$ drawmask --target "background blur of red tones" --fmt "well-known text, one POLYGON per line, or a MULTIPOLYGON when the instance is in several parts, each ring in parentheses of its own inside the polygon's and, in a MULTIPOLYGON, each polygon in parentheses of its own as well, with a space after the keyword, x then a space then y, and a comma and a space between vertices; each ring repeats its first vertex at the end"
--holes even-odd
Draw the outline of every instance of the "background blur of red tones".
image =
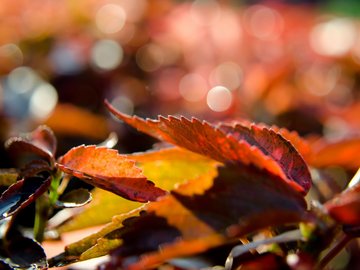
POLYGON ((121 112, 148 117, 171 114, 197 117, 211 121, 242 118, 274 124, 298 131, 301 135, 320 134, 331 140, 358 135, 360 128, 359 76, 360 72, 360 25, 356 16, 360 9, 354 0, 351 9, 344 7, 340 1, 278 1, 231 1, 199 0, 193 1, 157 0, 95 0, 63 1, 39 0, 2 0, 0 7, 0 86, 1 140, 14 133, 31 130, 39 124, 48 124, 60 139, 60 152, 80 143, 97 143, 106 138, 110 131, 116 131, 120 137, 120 151, 146 150, 153 141, 117 123, 105 110, 102 100, 107 99, 121 112))

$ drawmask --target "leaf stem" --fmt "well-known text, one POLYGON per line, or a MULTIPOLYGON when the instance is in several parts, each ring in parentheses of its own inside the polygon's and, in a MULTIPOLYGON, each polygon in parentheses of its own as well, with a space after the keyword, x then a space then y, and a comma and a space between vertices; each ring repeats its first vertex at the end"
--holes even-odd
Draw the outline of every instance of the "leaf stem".
POLYGON ((50 184, 49 193, 49 202, 50 206, 54 206, 59 197, 58 188, 60 184, 60 182, 62 178, 62 172, 59 170, 57 170, 52 177, 51 186, 50 184))
POLYGON ((47 223, 48 218, 52 211, 53 207, 57 201, 59 196, 58 189, 63 175, 61 171, 57 170, 52 174, 51 183, 49 189, 49 194, 44 194, 37 199, 35 204, 35 208, 34 233, 34 237, 37 241, 41 243, 44 238, 44 234, 47 223))
POLYGON ((343 234, 339 240, 330 248, 326 255, 322 258, 318 264, 318 268, 316 269, 322 269, 345 247, 352 238, 351 236, 344 234, 343 234))
POLYGON ((36 200, 35 207, 35 211, 34 232, 34 237, 37 241, 41 243, 43 241, 45 229, 47 222, 49 207, 49 203, 48 196, 45 193, 36 200))

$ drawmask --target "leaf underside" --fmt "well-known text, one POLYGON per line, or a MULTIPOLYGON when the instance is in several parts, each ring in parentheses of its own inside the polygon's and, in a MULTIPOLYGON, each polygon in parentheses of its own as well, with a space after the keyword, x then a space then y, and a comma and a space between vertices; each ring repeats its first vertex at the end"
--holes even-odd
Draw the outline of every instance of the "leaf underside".
POLYGON ((57 142, 56 138, 51 129, 46 126, 42 125, 30 133, 26 133, 16 137, 12 137, 5 142, 5 147, 11 152, 16 154, 20 154, 24 152, 29 152, 40 156, 47 159, 49 161, 53 160, 56 152, 57 142))
POLYGON ((51 178, 50 177, 46 179, 39 177, 29 177, 18 181, 14 184, 9 187, 0 197, 0 219, 10 216, 14 214, 28 205, 34 201, 46 191, 50 185, 51 178))

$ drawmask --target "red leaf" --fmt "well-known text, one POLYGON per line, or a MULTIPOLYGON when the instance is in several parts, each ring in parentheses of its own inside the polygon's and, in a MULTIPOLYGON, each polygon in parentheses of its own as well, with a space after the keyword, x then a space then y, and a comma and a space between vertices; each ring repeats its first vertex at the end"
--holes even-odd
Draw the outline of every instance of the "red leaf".
POLYGON ((339 222, 344 224, 353 225, 360 225, 360 186, 359 184, 351 188, 346 190, 341 193, 329 201, 324 204, 324 206, 332 217, 339 222))
POLYGON ((313 153, 312 157, 309 161, 310 164, 315 167, 340 166, 351 169, 358 169, 360 166, 360 159, 358 158, 360 150, 360 138, 353 138, 331 143, 323 141, 316 142, 313 146, 313 153))
POLYGON ((286 175, 287 178, 292 180, 299 184, 307 192, 311 186, 311 177, 305 162, 290 142, 285 139, 278 133, 273 130, 266 127, 259 127, 253 124, 248 127, 237 124, 233 126, 220 125, 220 129, 226 133, 232 135, 238 140, 243 140, 249 143, 249 144, 258 148, 267 156, 269 156, 278 163, 286 175))
POLYGON ((0 200, 0 219, 7 217, 11 215, 24 208, 35 200, 47 190, 50 185, 51 178, 45 179, 38 177, 31 177, 20 180, 12 185, 1 195, 0 200))
POLYGON ((29 177, 37 175, 38 173, 46 171, 51 172, 51 168, 47 162, 43 160, 37 159, 32 161, 31 161, 25 165, 26 166, 22 169, 21 170, 21 175, 24 177, 29 177))
POLYGON ((107 190, 131 200, 143 202, 156 200, 157 198, 166 194, 166 192, 157 187, 143 175, 141 169, 135 166, 135 162, 120 154, 115 150, 102 147, 90 146, 79 146, 68 151, 64 156, 60 158, 57 164, 58 168, 67 173, 83 180, 97 187, 107 190))
POLYGON ((306 203, 301 195, 275 176, 252 167, 238 166, 236 167, 227 167, 219 169, 219 175, 215 180, 213 186, 200 195, 187 196, 182 194, 178 191, 173 191, 172 194, 178 202, 191 211, 195 216, 209 225, 218 232, 222 232, 227 234, 232 237, 246 234, 253 231, 269 226, 274 226, 303 220, 307 218, 306 209, 306 203))
POLYGON ((131 262, 129 269, 149 269, 170 259, 195 254, 225 244, 245 235, 270 226, 281 226, 286 224, 309 220, 305 201, 299 193, 282 181, 278 181, 277 177, 252 167, 221 167, 218 177, 214 181, 213 186, 202 194, 189 196, 189 187, 196 186, 198 181, 192 181, 185 185, 185 192, 182 191, 182 185, 175 193, 162 197, 159 201, 151 203, 147 206, 147 213, 139 217, 132 218, 130 223, 123 222, 125 227, 104 237, 113 239, 115 235, 123 240, 123 245, 113 253, 114 258, 113 262, 118 259, 118 264, 127 263, 127 256, 141 256, 137 262, 131 262))
POLYGON ((5 142, 5 146, 9 151, 17 153, 21 153, 25 151, 31 153, 36 154, 49 160, 51 162, 54 158, 57 143, 56 138, 51 129, 44 125, 39 127, 30 133, 26 133, 16 137, 12 137, 5 142))
POLYGON ((224 163, 232 163, 253 164, 259 168, 264 168, 273 173, 279 176, 294 188, 300 192, 305 193, 309 190, 311 183, 311 179, 306 164, 293 146, 278 134, 266 128, 261 129, 259 128, 248 129, 240 126, 236 127, 222 126, 221 130, 204 121, 201 122, 193 117, 190 121, 184 117, 177 118, 172 116, 165 118, 161 116, 157 120, 143 119, 136 116, 132 117, 119 112, 106 101, 105 103, 108 108, 114 115, 128 124, 149 135, 211 158, 224 163), (270 145, 275 142, 275 147, 270 145))

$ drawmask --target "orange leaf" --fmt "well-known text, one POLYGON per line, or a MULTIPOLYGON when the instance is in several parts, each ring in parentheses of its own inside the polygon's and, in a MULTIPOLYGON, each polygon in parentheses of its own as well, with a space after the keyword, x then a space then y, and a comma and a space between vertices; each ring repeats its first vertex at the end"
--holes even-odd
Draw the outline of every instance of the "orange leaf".
POLYGON ((102 140, 107 137, 109 132, 107 122, 105 118, 100 115, 95 114, 90 112, 85 109, 80 108, 70 104, 58 104, 55 108, 50 117, 46 120, 45 124, 53 129, 56 134, 70 135, 75 136, 81 136, 89 138, 98 140, 102 140))
POLYGON ((102 147, 90 146, 79 146, 68 151, 64 156, 60 158, 57 164, 58 168, 67 173, 83 180, 93 185, 112 192, 131 200, 143 202, 156 200, 160 196, 165 195, 165 191, 157 187, 150 181, 148 181, 139 168, 135 166, 135 162, 122 155, 115 150, 102 147))
POLYGON ((309 162, 312 166, 317 167, 336 166, 340 166, 351 169, 356 169, 360 167, 360 161, 359 157, 360 149, 360 138, 354 138, 331 143, 322 141, 318 142, 313 145, 313 154, 309 162))
POLYGON ((136 116, 132 117, 119 112, 107 102, 105 104, 114 115, 128 124, 149 135, 211 158, 224 163, 241 163, 246 165, 252 164, 261 169, 264 168, 270 172, 279 176, 295 189, 303 193, 307 192, 311 185, 311 178, 307 166, 299 154, 293 146, 280 135, 271 130, 264 128, 254 128, 250 130, 239 125, 234 127, 226 126, 221 126, 217 128, 204 121, 201 122, 195 118, 189 120, 183 116, 179 118, 171 116, 167 118, 160 116, 157 120, 143 119, 136 116), (271 144, 275 144, 275 149, 271 144))

